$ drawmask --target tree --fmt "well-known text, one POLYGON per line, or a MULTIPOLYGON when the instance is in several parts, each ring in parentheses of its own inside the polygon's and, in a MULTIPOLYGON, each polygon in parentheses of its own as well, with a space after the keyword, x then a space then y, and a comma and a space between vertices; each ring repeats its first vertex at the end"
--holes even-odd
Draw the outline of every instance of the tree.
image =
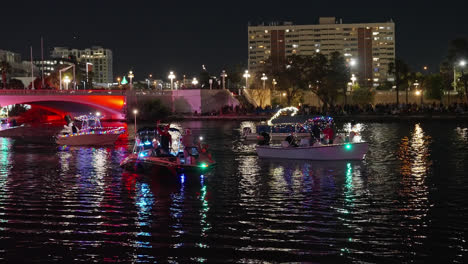
POLYGON ((444 80, 442 76, 442 74, 434 74, 427 76, 425 82, 425 96, 426 98, 431 99, 441 100, 443 94, 444 86, 444 80))
POLYGON ((359 85, 355 85, 353 88, 353 93, 352 95, 353 103, 363 106, 373 102, 374 100, 375 92, 371 89, 367 87, 359 87, 359 85))
POLYGON ((24 89, 24 85, 22 81, 17 79, 11 79, 9 82, 9 88, 12 89, 24 89))
POLYGON ((3 88, 4 89, 8 88, 7 87, 7 74, 11 73, 12 68, 10 64, 9 63, 5 61, 1 61, 0 64, 0 68, 2 76, 3 88))
POLYGON ((400 59, 396 59, 396 61, 389 64, 388 73, 389 75, 393 75, 394 77, 394 81, 396 89, 396 103, 399 104, 399 92, 400 88, 403 88, 407 90, 408 86, 408 82, 410 71, 409 67, 404 61, 400 59))
POLYGON ((236 64, 231 68, 227 70, 226 71, 228 76, 226 81, 229 82, 228 88, 232 88, 230 86, 232 85, 235 90, 241 86, 242 86, 243 76, 242 76, 245 71, 246 67, 244 64, 236 64))
MULTIPOLYGON (((444 85, 448 91, 451 91, 450 86, 459 91, 464 93, 467 100, 468 100, 468 87, 466 84, 468 77, 462 68, 460 72, 460 66, 458 65, 461 60, 468 60, 468 40, 465 38, 459 38, 451 41, 449 44, 446 60, 441 64, 441 73, 444 80, 444 85), (451 85, 447 85, 450 79, 451 85), (456 81, 460 78, 461 83, 456 81)), ((450 92, 449 94, 449 101, 450 99, 450 92)))

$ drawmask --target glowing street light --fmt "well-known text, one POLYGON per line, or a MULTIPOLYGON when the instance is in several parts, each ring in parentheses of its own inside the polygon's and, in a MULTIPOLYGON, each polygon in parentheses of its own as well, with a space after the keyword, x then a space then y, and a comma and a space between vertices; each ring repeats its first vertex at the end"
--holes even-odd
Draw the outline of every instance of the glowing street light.
POLYGON ((268 78, 267 77, 265 73, 263 73, 261 79, 263 82, 263 89, 265 89, 265 85, 266 87, 265 83, 268 78))
POLYGON ((64 77, 64 82, 66 85, 66 90, 68 90, 68 85, 70 82, 71 81, 69 77, 67 76, 64 77))
POLYGON ((199 82, 198 82, 197 78, 194 77, 192 81, 192 85, 197 86, 199 82))
POLYGON ((136 138, 137 130, 137 126, 136 117, 138 113, 138 110, 136 109, 133 110, 134 116, 134 120, 135 132, 135 136, 136 138))
POLYGON ((173 80, 174 80, 176 76, 175 76, 173 71, 170 71, 170 75, 169 73, 168 77, 171 81, 171 90, 173 90, 173 80))
POLYGON ((121 78, 119 77, 117 77, 117 80, 119 87, 120 85, 121 78))
POLYGON ((227 89, 225 87, 225 78, 229 75, 227 75, 225 70, 222 70, 222 71, 221 75, 220 75, 222 79, 222 83, 223 89, 227 89))
POLYGON ((273 89, 274 91, 277 84, 277 81, 274 79, 272 81, 273 89))
MULTIPOLYGON (((244 88, 248 89, 248 77, 249 79, 251 75, 249 74, 248 70, 245 70, 245 74, 244 72, 243 76, 246 80, 246 87, 244 88)), ((239 88, 239 95, 241 94, 241 90, 239 88)))
POLYGON ((355 65, 356 67, 357 63, 356 59, 351 59, 350 62, 350 66, 354 67, 355 65))
POLYGON ((461 67, 465 67, 466 65, 466 61, 465 60, 461 60, 459 63, 460 68, 461 67))
POLYGON ((350 78, 352 82, 352 85, 354 85, 357 79, 355 75, 356 74, 352 74, 351 78, 350 78))
POLYGON ((133 84, 132 80, 134 77, 133 71, 129 71, 128 78, 129 76, 130 82, 130 90, 133 90, 133 84))

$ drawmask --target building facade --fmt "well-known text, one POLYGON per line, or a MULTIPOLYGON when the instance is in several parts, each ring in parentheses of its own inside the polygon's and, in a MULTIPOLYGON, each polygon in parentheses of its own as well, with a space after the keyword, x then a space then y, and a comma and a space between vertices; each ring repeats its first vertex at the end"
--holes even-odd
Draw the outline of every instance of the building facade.
POLYGON ((395 61, 395 25, 393 21, 377 23, 344 24, 333 17, 324 17, 319 19, 319 24, 309 25, 295 25, 289 21, 281 24, 275 23, 267 25, 248 26, 248 64, 249 70, 254 72, 262 70, 267 60, 271 60, 271 65, 275 68, 284 66, 286 57, 293 54, 302 55, 313 55, 317 53, 328 55, 336 51, 341 53, 345 58, 352 74, 356 76, 358 82, 364 86, 378 86, 387 81, 392 81, 393 77, 388 74, 389 64, 395 61))
POLYGON ((52 58, 69 58, 70 56, 74 56, 78 62, 83 64, 90 63, 92 64, 92 70, 94 74, 93 81, 97 83, 113 83, 113 58, 112 51, 98 46, 93 46, 92 48, 81 50, 75 49, 71 49, 64 47, 56 47, 52 50, 51 55, 52 58))

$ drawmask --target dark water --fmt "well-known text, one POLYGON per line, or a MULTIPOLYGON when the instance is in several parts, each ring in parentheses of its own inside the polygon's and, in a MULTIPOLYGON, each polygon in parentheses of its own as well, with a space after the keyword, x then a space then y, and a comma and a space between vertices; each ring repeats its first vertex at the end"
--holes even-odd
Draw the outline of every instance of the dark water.
POLYGON ((133 262, 137 263, 174 262, 327 262, 342 263, 346 262, 391 263, 424 262, 440 263, 467 262, 468 248, 468 124, 459 123, 371 123, 363 125, 362 137, 370 143, 370 151, 365 162, 325 162, 262 160, 256 156, 253 145, 245 145, 238 141, 239 123, 221 122, 192 122, 183 124, 204 136, 219 164, 214 173, 190 179, 160 180, 163 175, 139 175, 122 171, 117 164, 127 155, 128 141, 122 140, 113 148, 77 148, 63 149, 50 145, 41 145, 0 138, 0 262, 83 262, 133 262))

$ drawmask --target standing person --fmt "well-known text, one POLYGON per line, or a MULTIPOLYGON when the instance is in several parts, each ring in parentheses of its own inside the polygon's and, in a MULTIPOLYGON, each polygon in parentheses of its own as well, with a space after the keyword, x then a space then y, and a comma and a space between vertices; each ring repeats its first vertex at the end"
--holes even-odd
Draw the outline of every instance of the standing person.
POLYGON ((198 142, 197 144, 196 139, 193 135, 190 129, 186 129, 186 133, 185 134, 182 138, 182 143, 184 147, 184 151, 185 163, 188 164, 193 164, 194 162, 194 157, 195 157, 199 154, 197 148, 198 142))
POLYGON ((334 135, 334 131, 333 130, 329 124, 328 123, 326 127, 323 131, 323 133, 325 136, 326 141, 328 138, 328 144, 333 144, 334 135))
POLYGON ((320 132, 321 134, 320 126, 318 122, 314 122, 314 123, 311 130, 312 130, 312 136, 316 139, 314 140, 320 142, 320 132))
POLYGON ((169 132, 169 129, 170 125, 166 125, 162 131, 159 126, 160 122, 158 119, 157 126, 157 130, 160 136, 160 142, 161 148, 164 152, 165 154, 169 154, 170 152, 170 147, 172 144, 172 138, 169 132))

